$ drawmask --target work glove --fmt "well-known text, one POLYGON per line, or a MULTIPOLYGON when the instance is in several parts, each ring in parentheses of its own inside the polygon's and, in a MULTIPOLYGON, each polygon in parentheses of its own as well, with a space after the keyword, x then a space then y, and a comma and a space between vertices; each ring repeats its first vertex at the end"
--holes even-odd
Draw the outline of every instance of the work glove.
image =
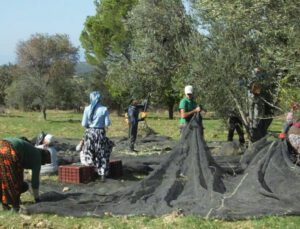
POLYGON ((34 189, 32 190, 33 192, 33 196, 36 203, 40 202, 39 191, 39 189, 34 189))

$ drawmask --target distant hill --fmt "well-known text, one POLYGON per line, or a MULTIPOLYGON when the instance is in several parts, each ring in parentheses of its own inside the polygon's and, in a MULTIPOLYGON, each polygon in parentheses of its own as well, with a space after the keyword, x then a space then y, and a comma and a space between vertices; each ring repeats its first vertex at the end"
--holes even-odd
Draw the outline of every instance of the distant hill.
POLYGON ((85 62, 79 62, 75 67, 75 74, 78 75, 89 72, 92 72, 95 68, 95 67, 85 62))

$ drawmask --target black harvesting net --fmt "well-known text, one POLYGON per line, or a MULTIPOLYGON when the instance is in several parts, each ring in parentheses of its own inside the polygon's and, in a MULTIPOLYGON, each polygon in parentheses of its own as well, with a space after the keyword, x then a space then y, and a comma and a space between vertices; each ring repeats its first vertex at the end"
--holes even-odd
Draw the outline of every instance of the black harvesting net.
POLYGON ((213 157, 202 135, 202 127, 195 116, 188 125, 176 147, 165 157, 158 162, 153 171, 141 181, 129 180, 114 180, 110 179, 104 184, 98 181, 87 184, 69 185, 70 191, 65 193, 60 190, 67 185, 56 182, 42 182, 41 189, 43 193, 41 196, 42 202, 34 204, 25 204, 26 213, 52 213, 64 215, 83 216, 100 216, 107 212, 122 215, 161 215, 177 211, 183 214, 191 214, 209 218, 238 219, 268 215, 299 215, 300 211, 300 168, 289 159, 290 152, 286 141, 262 139, 249 147, 240 160, 230 161, 228 157, 213 157))

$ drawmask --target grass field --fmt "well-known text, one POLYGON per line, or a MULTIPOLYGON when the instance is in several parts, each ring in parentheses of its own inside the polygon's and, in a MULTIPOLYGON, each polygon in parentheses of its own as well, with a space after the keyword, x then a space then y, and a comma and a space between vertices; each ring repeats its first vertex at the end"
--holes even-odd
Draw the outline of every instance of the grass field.
MULTIPOLYGON (((300 216, 281 217, 271 216, 258 219, 251 219, 233 222, 217 220, 208 220, 195 216, 181 216, 174 213, 160 217, 134 216, 114 216, 108 215, 102 218, 82 217, 84 218, 64 217, 53 215, 38 214, 31 216, 0 211, 0 228, 100 228, 198 228, 300 228, 300 216)), ((40 113, 29 112, 9 111, 5 114, 0 115, 0 137, 3 138, 9 136, 25 136, 29 138, 33 138, 43 130, 57 137, 70 138, 81 138, 83 133, 83 129, 80 124, 82 114, 64 111, 53 111, 48 111, 48 121, 43 120, 40 113)), ((147 120, 147 125, 160 135, 170 136, 175 139, 179 139, 178 126, 178 119, 170 120, 167 119, 167 113, 161 112, 151 112, 147 120)), ((220 120, 208 119, 207 117, 204 121, 205 131, 205 137, 207 141, 222 141, 226 140, 226 128, 220 120)), ((115 136, 127 136, 127 128, 124 118, 111 113, 112 125, 109 129, 108 135, 112 137, 115 136)), ((274 121, 270 129, 273 131, 281 131, 282 121, 279 119, 274 121)), ((21 198, 29 198, 28 194, 21 198)))
MULTIPOLYGON (((24 136, 31 138, 38 135, 42 130, 52 134, 57 137, 76 138, 81 139, 84 130, 81 126, 80 121, 81 123, 82 114, 73 112, 52 110, 47 112, 48 116, 47 121, 43 120, 41 113, 33 112, 23 112, 12 110, 14 111, 8 111, 7 114, 0 115, 0 136, 1 138, 9 136, 24 136)), ((169 136, 175 139, 179 139, 178 118, 171 120, 167 119, 167 112, 150 112, 147 121, 147 125, 153 129, 157 133, 165 136, 169 136)), ((204 118, 205 135, 206 141, 226 141, 227 128, 221 120, 209 118, 204 118)), ((116 115, 112 112, 111 116, 112 124, 108 132, 108 136, 127 136, 127 125, 124 118, 116 115)), ((270 131, 280 131, 282 126, 282 120, 278 120, 273 121, 270 131)))

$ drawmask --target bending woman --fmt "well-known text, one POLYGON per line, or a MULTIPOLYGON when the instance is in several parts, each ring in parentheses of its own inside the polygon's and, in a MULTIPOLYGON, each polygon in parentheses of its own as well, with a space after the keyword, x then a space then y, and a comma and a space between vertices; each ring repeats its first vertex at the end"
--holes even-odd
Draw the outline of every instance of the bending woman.
POLYGON ((106 129, 111 123, 109 116, 108 108, 101 104, 101 96, 98 91, 90 92, 90 105, 85 108, 83 115, 82 122, 82 126, 86 128, 85 133, 84 140, 84 144, 82 149, 83 157, 83 164, 88 165, 93 165, 97 168, 97 173, 99 174, 102 181, 105 181, 105 177, 108 175, 109 163, 109 158, 112 150, 113 144, 106 136, 106 129))
POLYGON ((24 140, 16 138, 7 138, 0 141, 0 190, 1 202, 4 209, 10 209, 10 204, 17 212, 20 206, 20 197, 22 193, 28 190, 28 184, 24 182, 23 171, 25 169, 32 169, 32 176, 31 181, 34 199, 37 203, 39 200, 39 180, 41 165, 46 163, 50 161, 50 156, 49 152, 44 150, 38 149, 28 142, 24 140))

